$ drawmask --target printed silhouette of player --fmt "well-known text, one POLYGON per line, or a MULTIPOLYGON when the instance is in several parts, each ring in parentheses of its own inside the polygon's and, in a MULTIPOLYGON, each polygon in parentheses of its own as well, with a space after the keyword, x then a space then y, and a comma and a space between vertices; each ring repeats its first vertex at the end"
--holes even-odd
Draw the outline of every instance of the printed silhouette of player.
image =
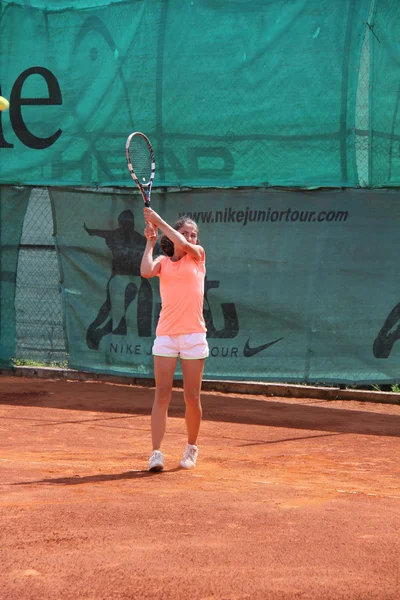
POLYGON ((395 342, 400 338, 400 302, 390 312, 373 344, 373 353, 376 358, 388 358, 395 342), (397 325, 397 328, 393 328, 397 325))
POLYGON ((102 338, 108 334, 127 335, 126 313, 133 300, 138 296, 137 324, 139 336, 144 337, 150 337, 152 333, 152 315, 153 295, 151 286, 148 280, 140 276, 140 265, 146 242, 146 238, 135 230, 135 219, 131 210, 126 210, 120 213, 118 220, 119 227, 113 230, 90 229, 84 223, 84 229, 89 235, 103 238, 112 253, 112 272, 106 288, 106 299, 93 322, 88 327, 86 337, 87 344, 90 349, 97 350, 102 338), (139 288, 131 278, 140 278, 139 288))

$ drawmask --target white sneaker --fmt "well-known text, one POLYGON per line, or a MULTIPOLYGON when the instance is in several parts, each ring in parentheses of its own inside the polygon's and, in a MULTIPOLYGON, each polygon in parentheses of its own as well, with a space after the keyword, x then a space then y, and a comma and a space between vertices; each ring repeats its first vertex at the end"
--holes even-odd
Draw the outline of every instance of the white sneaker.
POLYGON ((162 471, 164 468, 164 458, 162 452, 159 450, 154 450, 151 455, 149 459, 149 465, 148 470, 154 472, 162 471))
POLYGON ((190 469, 195 468, 198 455, 198 450, 197 446, 193 445, 187 444, 183 457, 180 463, 181 468, 190 469))

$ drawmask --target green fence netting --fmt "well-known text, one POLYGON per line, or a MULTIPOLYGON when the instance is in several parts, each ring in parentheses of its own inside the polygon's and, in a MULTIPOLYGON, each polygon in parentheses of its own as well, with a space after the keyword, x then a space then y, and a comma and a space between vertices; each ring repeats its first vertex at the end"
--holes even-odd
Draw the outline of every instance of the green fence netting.
POLYGON ((24 219, 30 191, 26 189, 18 189, 0 186, 0 364, 1 368, 11 367, 11 359, 15 356, 16 346, 16 328, 15 293, 19 246, 24 219))
MULTIPOLYGON (((362 190, 301 192, 267 191, 197 191, 153 195, 153 204, 171 221, 181 213, 188 213, 199 222, 202 243, 207 251, 207 271, 205 312, 211 356, 206 365, 206 378, 325 382, 388 383, 397 381, 400 331, 400 289, 397 284, 399 192, 362 190)), ((11 362, 68 365, 81 369, 140 377, 152 376, 151 346, 160 305, 157 280, 140 280, 139 265, 143 248, 143 201, 126 190, 2 189, 1 357, 3 365, 11 362)))
POLYGON ((9 183, 106 186, 127 185, 129 177, 124 165, 124 143, 130 131, 141 130, 148 134, 156 149, 156 185, 167 186, 226 187, 239 186, 283 186, 298 187, 335 186, 383 186, 397 183, 400 170, 396 151, 398 82, 397 71, 398 5, 392 0, 299 0, 293 3, 282 0, 135 0, 115 2, 12 1, 0 0, 0 85, 2 94, 11 100, 10 110, 0 114, 0 182, 9 183))

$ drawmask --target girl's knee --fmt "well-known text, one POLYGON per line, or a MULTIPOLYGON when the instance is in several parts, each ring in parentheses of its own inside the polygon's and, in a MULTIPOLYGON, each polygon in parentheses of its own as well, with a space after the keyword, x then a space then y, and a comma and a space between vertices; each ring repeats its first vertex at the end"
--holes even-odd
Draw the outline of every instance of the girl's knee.
POLYGON ((170 403, 171 399, 171 390, 167 389, 168 390, 163 390, 161 389, 156 391, 154 403, 159 406, 168 407, 170 403))
POLYGON ((185 394, 185 402, 187 406, 195 408, 201 408, 201 404, 200 395, 198 394, 185 394))

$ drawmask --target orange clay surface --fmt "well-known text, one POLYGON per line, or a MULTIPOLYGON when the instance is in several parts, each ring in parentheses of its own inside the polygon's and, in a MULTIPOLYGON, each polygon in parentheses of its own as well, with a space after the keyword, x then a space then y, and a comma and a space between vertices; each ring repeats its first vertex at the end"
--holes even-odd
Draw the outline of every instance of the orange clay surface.
POLYGON ((165 442, 166 468, 160 475, 146 472, 150 443, 150 416, 153 389, 114 384, 31 379, 4 376, 0 380, 0 600, 126 599, 145 600, 290 600, 295 599, 342 600, 399 600, 400 592, 400 406, 344 401, 326 401, 203 393, 204 418, 199 441, 199 459, 197 469, 188 472, 177 468, 186 442, 182 391, 174 390, 165 442))

